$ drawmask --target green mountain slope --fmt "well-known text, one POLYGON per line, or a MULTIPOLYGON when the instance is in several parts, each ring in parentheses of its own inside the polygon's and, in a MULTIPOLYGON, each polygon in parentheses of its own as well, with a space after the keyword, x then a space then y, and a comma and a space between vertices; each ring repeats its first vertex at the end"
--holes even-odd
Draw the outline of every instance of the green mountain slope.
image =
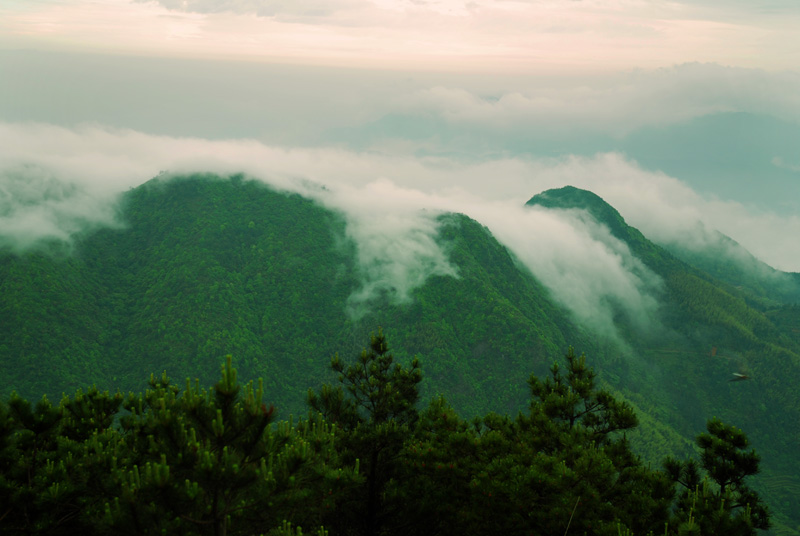
POLYGON ((788 273, 777 270, 756 258, 734 240, 719 232, 712 232, 702 229, 703 244, 702 248, 677 242, 664 244, 665 248, 682 260, 743 292, 750 300, 757 301, 765 298, 781 304, 789 305, 800 303, 800 273, 788 273))
POLYGON ((435 277, 416 291, 410 304, 399 305, 387 300, 375 300, 367 314, 355 320, 347 315, 347 299, 360 285, 353 244, 346 239, 343 218, 300 196, 278 193, 252 180, 197 177, 151 182, 127 193, 120 207, 126 227, 103 230, 77 238, 72 254, 55 256, 46 252, 2 256, 2 363, 9 372, 2 390, 15 389, 32 398, 46 392, 55 397, 90 382, 123 389, 140 389, 141 378, 166 368, 173 377, 215 378, 221 358, 233 353, 244 374, 264 377, 266 386, 283 412, 303 412, 305 392, 325 377, 329 358, 336 352, 356 352, 369 333, 384 325, 400 357, 420 356, 432 389, 443 393, 465 412, 516 409, 527 396, 524 380, 534 366, 542 371, 571 344, 589 340, 549 299, 537 280, 518 269, 510 254, 481 225, 462 215, 442 216, 439 240, 445 243, 460 277, 435 277))
POLYGON ((629 346, 622 348, 580 327, 565 307, 480 224, 463 215, 449 214, 438 218, 438 238, 458 276, 433 276, 412 292, 409 303, 397 303, 388 295, 371 300, 366 315, 348 316, 348 299, 362 284, 356 244, 347 238, 345 217, 297 195, 281 193, 242 177, 193 176, 154 180, 125 194, 118 208, 125 227, 99 230, 76 237, 71 249, 56 244, 22 256, 0 251, 0 362, 5 373, 0 392, 15 390, 33 400, 46 392, 53 398, 91 383, 108 389, 141 390, 146 375, 166 369, 172 378, 199 377, 206 385, 214 380, 224 355, 232 353, 243 376, 264 378, 265 390, 283 416, 304 411, 305 391, 329 379, 328 359, 337 351, 345 357, 359 352, 369 333, 382 326, 399 360, 419 356, 425 376, 423 399, 440 392, 467 418, 493 411, 516 413, 530 398, 525 381, 532 371, 540 375, 571 346, 588 354, 600 382, 636 407, 642 421, 637 442, 646 458, 656 463, 667 453, 683 455, 711 415, 743 428, 763 457, 763 474, 759 483, 783 530, 800 526, 793 493, 800 485, 800 463, 792 447, 800 437, 800 406, 795 387, 800 379, 800 313, 754 286, 745 289, 689 263, 648 240, 597 195, 570 187, 541 193, 529 202, 553 210, 581 210, 628 247, 633 255, 662 280, 658 329, 644 334, 622 316, 616 320, 629 346), (729 383, 733 371, 750 373, 752 381, 729 383))
POLYGON ((799 309, 776 300, 779 288, 760 285, 735 285, 735 274, 745 274, 744 269, 728 267, 724 272, 730 278, 718 279, 698 267, 710 265, 699 261, 696 268, 648 240, 637 230, 627 225, 620 214, 595 194, 571 186, 536 195, 527 203, 557 210, 581 210, 609 230, 612 235, 626 244, 632 253, 662 279, 665 289, 661 299, 661 319, 665 328, 661 338, 633 341, 639 377, 623 377, 613 384, 632 399, 647 416, 666 423, 684 435, 697 426, 703 414, 713 414, 747 429, 764 456, 764 472, 760 484, 783 520, 782 527, 797 527, 800 514, 795 505, 800 475, 800 462, 791 446, 800 433, 797 417, 800 409, 796 386, 800 380, 799 309), (734 372, 745 373, 753 378, 747 382, 728 382, 734 372))

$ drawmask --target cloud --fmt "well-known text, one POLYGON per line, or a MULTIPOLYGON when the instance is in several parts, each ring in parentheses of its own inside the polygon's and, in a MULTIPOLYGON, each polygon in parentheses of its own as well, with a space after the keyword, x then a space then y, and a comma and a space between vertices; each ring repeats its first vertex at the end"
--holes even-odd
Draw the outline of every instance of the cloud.
POLYGON ((772 157, 771 163, 776 167, 794 172, 800 173, 800 165, 796 164, 787 163, 783 158, 779 156, 772 157))
POLYGON ((554 154, 576 152, 583 154, 620 149, 614 141, 643 127, 662 127, 717 112, 743 112, 768 115, 800 123, 800 74, 725 67, 712 64, 686 64, 662 69, 630 71, 611 75, 553 76, 480 76, 438 72, 331 69, 258 64, 122 58, 74 54, 0 53, 0 68, 12 82, 0 85, 0 118, 10 121, 40 121, 72 126, 89 121, 158 134, 212 138, 257 138, 271 144, 302 145, 334 145, 395 151, 400 147, 453 154, 498 153, 554 154), (63 88, 57 100, 52 97, 52 87, 63 88))
POLYGON ((796 10, 748 9, 741 1, 732 7, 690 2, 626 0, 539 1, 487 0, 74 0, 68 2, 48 0, 0 5, 0 43, 7 49, 76 50, 164 57, 229 58, 380 68, 397 68, 511 74, 545 72, 608 72, 622 69, 659 67, 692 60, 753 67, 795 68, 799 51, 793 41, 798 19, 796 10))
POLYGON ((543 168, 540 180, 551 183, 570 184, 592 190, 617 209, 628 223, 640 229, 645 236, 659 243, 679 243, 699 249, 709 240, 707 229, 717 230, 732 238, 760 259, 775 268, 786 271, 800 271, 800 254, 795 245, 795 236, 800 236, 800 218, 796 214, 782 215, 764 211, 756 211, 740 203, 709 195, 702 196, 681 181, 662 173, 644 170, 620 154, 609 153, 590 158, 572 157, 561 160, 561 165, 543 168))
POLYGON ((621 342, 615 326, 615 319, 620 316, 626 318, 630 325, 644 332, 658 325, 658 300, 663 288, 661 280, 632 255, 627 245, 612 236, 606 227, 599 225, 585 211, 553 210, 540 207, 521 207, 517 203, 505 202, 498 204, 481 204, 468 207, 467 212, 487 226, 498 240, 507 246, 538 280, 542 282, 556 300, 572 313, 580 324, 617 342, 621 342))
POLYGON ((262 17, 271 17, 288 18, 294 20, 320 19, 327 18, 338 12, 370 4, 361 0, 134 0, 140 3, 148 3, 155 2, 170 10, 208 14, 228 12, 239 14, 252 14, 262 17))
POLYGON ((645 170, 618 154, 550 159, 506 158, 470 162, 441 157, 416 157, 334 149, 273 147, 253 140, 210 140, 147 135, 139 132, 91 126, 69 129, 49 125, 0 123, 0 218, 0 237, 19 248, 47 238, 64 238, 86 227, 114 224, 114 197, 166 170, 172 173, 213 172, 222 174, 244 172, 281 190, 300 193, 345 216, 348 235, 356 244, 361 272, 361 285, 350 298, 350 313, 358 316, 376 295, 386 294, 401 304, 432 275, 459 276, 436 241, 439 213, 462 212, 487 226, 576 317, 597 331, 613 334, 613 317, 620 314, 645 326, 654 317, 661 283, 631 255, 625 246, 581 213, 525 208, 524 203, 537 192, 569 184, 594 191, 619 210, 626 220, 657 241, 686 239, 699 222, 728 234, 768 263, 783 269, 800 268, 800 254, 793 243, 800 234, 800 219, 749 212, 742 204, 701 196, 675 178, 645 170))
POLYGON ((7 247, 16 252, 22 252, 48 241, 68 242, 74 234, 99 227, 112 227, 118 225, 113 203, 113 198, 70 181, 65 181, 50 170, 35 164, 21 164, 16 166, 10 165, 0 170, 0 230, 0 247, 7 247))
POLYGON ((508 135, 524 133, 529 136, 547 138, 587 129, 620 137, 645 126, 660 126, 678 123, 709 114, 723 112, 739 112, 760 113, 800 121, 800 72, 768 73, 764 71, 694 63, 648 71, 635 71, 594 80, 592 85, 552 85, 544 84, 515 91, 484 95, 466 88, 438 86, 419 90, 400 100, 399 113, 435 116, 454 126, 489 130, 487 137, 503 131, 508 135))
POLYGON ((348 299, 348 311, 354 318, 359 318, 368 311, 371 300, 379 296, 388 296, 394 303, 407 303, 411 301, 411 291, 421 286, 433 275, 459 277, 456 268, 450 265, 447 254, 436 241, 438 227, 437 216, 442 213, 441 209, 427 209, 425 195, 419 191, 400 187, 384 177, 362 186, 340 185, 330 193, 317 191, 315 197, 324 204, 343 213, 347 222, 346 234, 356 245, 362 285, 348 299))
POLYGON ((675 3, 691 8, 697 8, 698 11, 703 10, 708 14, 714 13, 718 16, 731 16, 740 17, 746 15, 776 15, 795 14, 800 12, 800 6, 792 0, 778 0, 753 2, 749 0, 683 0, 675 3))
POLYGON ((278 190, 301 193, 344 215, 347 223, 347 234, 356 244, 362 283, 349 299, 350 314, 362 315, 370 300, 384 294, 398 303, 407 302, 413 289, 423 284, 432 275, 458 276, 436 241, 438 209, 428 210, 419 191, 398 187, 376 174, 379 168, 393 169, 389 159, 373 161, 369 158, 334 150, 294 150, 270 147, 253 141, 212 141, 199 139, 150 136, 133 131, 88 126, 72 129, 40 124, 0 124, 0 144, 5 150, 0 156, 0 224, 0 242, 22 251, 50 239, 69 240, 75 233, 100 226, 120 225, 114 210, 114 200, 118 194, 165 171, 174 174, 209 171, 224 174, 243 171, 266 182, 278 190))

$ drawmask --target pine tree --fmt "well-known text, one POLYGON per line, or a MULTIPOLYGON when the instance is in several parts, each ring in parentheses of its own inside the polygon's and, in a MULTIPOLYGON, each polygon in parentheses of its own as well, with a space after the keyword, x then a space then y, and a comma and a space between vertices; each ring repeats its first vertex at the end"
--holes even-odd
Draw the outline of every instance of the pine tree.
POLYGON ((743 431, 714 418, 707 422, 707 433, 699 434, 696 441, 702 452, 700 463, 691 459, 684 461, 669 458, 663 463, 670 477, 683 489, 678 498, 673 522, 678 534, 723 534, 727 536, 748 536, 756 534, 756 530, 766 530, 770 527, 769 510, 757 493, 748 486, 746 479, 759 472, 760 457, 754 449, 746 450, 750 442, 743 431), (705 476, 701 474, 701 469, 705 471, 705 476))
POLYGON ((434 398, 420 416, 400 455, 401 467, 393 480, 387 485, 385 495, 388 502, 402 506, 403 514, 392 518, 387 534, 414 536, 433 536, 449 534, 471 534, 480 524, 476 515, 487 515, 475 504, 476 494, 472 484, 474 476, 481 471, 480 464, 486 461, 479 456, 478 433, 476 426, 463 420, 442 396, 434 398))
POLYGON ((419 396, 418 385, 422 378, 419 362, 415 357, 407 368, 395 362, 381 329, 371 336, 369 347, 364 349, 353 364, 345 364, 337 354, 332 358, 331 367, 338 375, 339 386, 324 385, 318 392, 309 391, 308 402, 312 409, 319 412, 330 422, 336 423, 341 430, 337 442, 344 455, 344 462, 358 463, 365 482, 355 492, 352 503, 344 506, 333 518, 342 531, 351 530, 366 536, 376 536, 392 515, 399 515, 384 498, 385 485, 399 472, 399 455, 418 417, 416 405, 419 396))
POLYGON ((183 391, 174 386, 166 375, 151 378, 149 390, 142 396, 129 396, 124 405, 131 414, 121 419, 121 428, 125 438, 125 459, 120 461, 112 475, 118 490, 106 506, 105 524, 108 530, 120 534, 207 534, 217 536, 260 533, 279 528, 284 520, 308 527, 318 525, 327 494, 348 478, 347 473, 338 470, 333 444, 333 430, 319 418, 301 422, 295 427, 286 422, 273 424, 274 409, 263 402, 263 386, 249 383, 242 389, 229 357, 222 370, 222 378, 210 391, 188 381, 183 391))
POLYGON ((407 513, 392 529, 391 534, 447 535, 478 534, 564 534, 569 526, 569 533, 618 535, 627 531, 643 534, 663 529, 673 494, 673 485, 664 474, 646 468, 632 452, 623 432, 635 426, 635 416, 630 407, 595 386, 595 376, 583 356, 577 357, 571 349, 566 356, 566 371, 555 363, 547 380, 530 377, 531 401, 529 413, 511 417, 491 414, 470 424, 459 418, 442 398, 435 399, 421 415, 412 437, 403 451, 404 471, 389 487, 391 499, 406 504, 407 513))
POLYGON ((4 534, 97 534, 91 512, 100 504, 110 453, 106 445, 113 442, 116 435, 112 428, 113 418, 123 398, 92 388, 86 392, 78 391, 73 398, 64 397, 58 406, 53 406, 45 396, 35 406, 13 393, 7 404, 0 404, 0 505, 0 531, 4 534))

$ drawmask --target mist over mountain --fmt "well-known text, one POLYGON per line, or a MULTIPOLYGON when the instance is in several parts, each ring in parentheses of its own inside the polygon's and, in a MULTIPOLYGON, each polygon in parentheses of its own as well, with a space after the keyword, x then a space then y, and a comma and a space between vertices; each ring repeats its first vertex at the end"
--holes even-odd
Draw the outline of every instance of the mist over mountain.
MULTIPOLYGON (((663 292, 659 297, 659 316, 663 330, 658 335, 646 337, 630 332, 637 341, 635 353, 660 369, 658 383, 673 377, 671 388, 653 396, 664 401, 663 394, 671 391, 673 398, 667 404, 688 414, 694 409, 710 404, 718 412, 737 404, 732 399, 711 401, 716 386, 705 381, 715 376, 713 362, 744 371, 777 367, 776 371, 792 369, 798 365, 797 344, 800 340, 797 275, 779 272, 759 261, 731 239, 719 233, 706 233, 705 248, 699 248, 696 241, 674 242, 666 249, 649 241, 636 229, 627 225, 619 212, 593 193, 572 186, 540 193, 527 202, 529 206, 542 206, 558 210, 581 211, 590 219, 607 228, 612 235, 623 242, 663 283, 663 292), (776 347, 755 343, 758 339, 779 341, 787 352, 771 353, 776 347), (685 399, 681 401, 673 396, 679 393, 685 399), (727 340, 724 347, 718 344, 727 340)), ((750 419, 760 412, 765 417, 771 406, 759 386, 750 395, 756 397, 734 411, 738 418, 750 419)), ((793 484, 785 499, 775 499, 796 516, 796 511, 788 497, 798 490, 793 484)), ((792 406, 790 388, 787 384, 782 397, 792 406)), ((782 382, 777 377, 770 381, 773 388, 782 382)), ((792 463, 789 455, 782 463, 792 463)))
MULTIPOLYGON (((127 405, 151 405, 137 416, 115 413, 123 397, 92 390, 36 406, 10 394, 0 405, 0 505, 0 531, 35 532, 50 521, 64 533, 146 533, 146 516, 160 532, 212 531, 251 533, 297 534, 323 527, 333 534, 549 534, 696 533, 753 534, 769 517, 739 484, 717 473, 708 487, 693 477, 698 451, 749 439, 755 450, 733 464, 738 472, 762 472, 751 482, 773 510, 773 534, 800 536, 800 400, 800 158, 800 7, 795 0, 592 1, 402 0, 12 0, 0 3, 0 392, 53 400, 84 387, 150 391, 127 405), (273 424, 286 449, 250 442, 276 418, 307 413, 306 390, 339 379, 329 366, 334 353, 349 363, 380 326, 401 368, 379 388, 400 405, 401 427, 365 427, 348 391, 320 390, 320 418, 273 424), (571 372, 590 378, 561 389, 541 381, 567 353, 571 372), (237 369, 243 378, 264 378, 253 391, 235 389, 237 369), (402 453, 407 465, 381 469, 384 453, 402 453), (213 493, 200 482, 185 461, 200 461, 213 493), (221 513, 217 483, 235 487, 221 513), (316 481, 294 487, 291 467, 316 481), (177 435, 170 425, 186 417, 195 422, 177 435), (243 474, 268 477, 243 490, 243 474), (199 382, 175 398, 186 377, 199 382), (386 434, 404 435, 383 451, 386 434), (258 453, 250 467, 236 456, 258 453), (161 508, 180 496, 179 510, 161 508), (247 391, 245 404, 226 403, 247 391), (586 411, 575 419, 575 399, 586 411)), ((366 367, 349 378, 371 376, 366 367)))
POLYGON ((531 371, 540 374, 570 346, 587 353, 602 382, 635 407, 643 424, 637 433, 644 455, 655 462, 668 453, 684 452, 710 414, 744 428, 764 459, 760 488, 786 526, 796 526, 798 513, 790 504, 800 478, 800 468, 788 447, 800 432, 794 385, 800 377, 800 310, 777 278, 752 279, 759 284, 739 284, 651 242, 599 196, 572 186, 545 191, 499 220, 496 211, 484 210, 485 221, 439 210, 404 219, 389 210, 354 219, 341 198, 337 210, 321 188, 308 186, 318 199, 275 189, 243 176, 204 175, 164 175, 123 194, 111 227, 90 227, 72 234, 67 244, 54 235, 21 252, 8 242, 0 258, 0 357, 7 372, 2 389, 35 397, 44 392, 56 397, 90 383, 112 388, 139 390, 146 374, 166 369, 172 377, 214 378, 223 355, 233 354, 244 374, 263 377, 270 396, 283 414, 303 411, 304 391, 327 378, 330 355, 356 355, 365 336, 382 325, 399 358, 420 357, 429 394, 443 393, 462 414, 518 411, 526 401, 525 379, 531 371), (747 372, 753 381, 729 384, 733 372, 747 372), (509 216, 519 217, 519 226, 508 225, 509 216))

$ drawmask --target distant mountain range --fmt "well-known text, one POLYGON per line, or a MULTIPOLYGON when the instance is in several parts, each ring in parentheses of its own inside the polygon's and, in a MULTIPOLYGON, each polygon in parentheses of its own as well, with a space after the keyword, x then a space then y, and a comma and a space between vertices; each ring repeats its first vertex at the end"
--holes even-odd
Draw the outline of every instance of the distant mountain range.
POLYGON ((556 299, 543 283, 480 223, 460 214, 440 215, 438 239, 457 275, 432 275, 403 302, 380 290, 359 315, 348 314, 352 295, 359 288, 362 274, 344 217, 298 195, 281 193, 240 176, 222 178, 209 175, 155 179, 126 193, 119 204, 122 228, 97 230, 77 236, 71 245, 52 243, 21 255, 0 249, 0 359, 4 372, 0 392, 16 391, 34 400, 46 392, 51 398, 93 384, 110 389, 141 390, 143 377, 166 370, 172 378, 197 377, 207 384, 216 379, 225 354, 232 354, 242 377, 262 377, 268 395, 282 414, 304 412, 305 391, 328 379, 331 355, 356 355, 370 332, 382 326, 397 357, 419 356, 425 376, 424 398, 440 392, 466 417, 493 411, 515 413, 526 406, 528 374, 541 374, 571 346, 587 355, 601 382, 635 407, 641 419, 638 442, 644 457, 656 464, 668 453, 684 455, 712 415, 743 428, 764 460, 757 486, 775 513, 776 534, 800 534, 800 460, 795 452, 800 435, 800 305, 800 276, 770 269, 728 238, 709 231, 711 246, 703 250, 651 242, 597 195, 571 186, 544 192, 528 201, 531 210, 572 211, 628 248, 639 268, 658 279, 656 322, 644 324, 620 311, 613 319, 621 340, 600 335, 556 299), (729 382, 734 373, 747 373, 749 381, 729 382))

